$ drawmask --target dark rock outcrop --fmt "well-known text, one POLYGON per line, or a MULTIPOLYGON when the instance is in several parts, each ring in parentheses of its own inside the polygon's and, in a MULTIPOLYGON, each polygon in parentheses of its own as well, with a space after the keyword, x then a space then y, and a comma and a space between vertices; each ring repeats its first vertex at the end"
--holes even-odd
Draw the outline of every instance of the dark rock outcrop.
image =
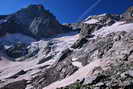
POLYGON ((28 50, 25 44, 21 43, 15 43, 17 44, 9 45, 9 46, 6 50, 5 48, 6 53, 9 57, 16 58, 18 58, 26 55, 27 53, 28 55, 28 50))
POLYGON ((11 83, 4 84, 3 88, 1 85, 0 88, 1 89, 25 89, 26 87, 27 82, 26 84, 27 81, 25 80, 19 80, 15 81, 11 83))
POLYGON ((131 7, 129 7, 127 11, 122 15, 124 20, 126 20, 130 22, 131 20, 133 23, 133 6, 131 7))
POLYGON ((64 24, 64 26, 65 26, 72 30, 73 31, 80 31, 81 29, 82 23, 72 23, 70 24, 64 24))
POLYGON ((80 33, 80 38, 84 38, 89 37, 87 38, 92 38, 94 36, 90 33, 94 33, 93 32, 98 30, 102 27, 104 27, 102 25, 98 24, 85 24, 85 22, 82 26, 80 33))

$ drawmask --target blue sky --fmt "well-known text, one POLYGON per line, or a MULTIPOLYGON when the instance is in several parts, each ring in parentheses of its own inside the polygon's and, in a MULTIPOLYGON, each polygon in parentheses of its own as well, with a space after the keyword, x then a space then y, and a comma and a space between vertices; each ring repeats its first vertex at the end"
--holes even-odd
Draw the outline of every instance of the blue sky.
MULTIPOLYGON (((67 23, 76 22, 81 17, 83 13, 95 3, 96 3, 97 0, 1 0, 0 7, 0 13, 1 15, 6 14, 14 13, 15 12, 21 8, 28 6, 30 4, 43 4, 45 8, 50 10, 57 18, 61 23, 67 23)), ((91 10, 87 11, 87 14, 83 15, 83 18, 88 17, 86 16, 92 15, 104 13, 121 13, 125 11, 129 6, 133 5, 133 0, 100 0, 100 2, 95 6, 97 7, 93 7, 91 10)))

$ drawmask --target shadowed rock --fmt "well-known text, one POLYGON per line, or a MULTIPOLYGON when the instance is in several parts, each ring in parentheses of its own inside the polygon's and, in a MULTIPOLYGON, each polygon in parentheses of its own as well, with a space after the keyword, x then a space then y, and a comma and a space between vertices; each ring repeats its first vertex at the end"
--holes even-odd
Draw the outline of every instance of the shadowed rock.
POLYGON ((4 20, 3 19, 0 20, 3 23, 1 24, 0 25, 0 30, 2 30, 5 32, 0 31, 1 36, 7 33, 20 33, 28 35, 33 37, 37 39, 44 38, 44 37, 48 37, 58 34, 63 33, 68 31, 67 29, 65 30, 63 25, 62 25, 57 21, 55 16, 51 15, 53 14, 51 13, 47 10, 41 5, 31 5, 26 8, 24 8, 13 14, 9 15, 5 17, 4 20), (7 21, 4 22, 4 21, 5 20, 7 21))

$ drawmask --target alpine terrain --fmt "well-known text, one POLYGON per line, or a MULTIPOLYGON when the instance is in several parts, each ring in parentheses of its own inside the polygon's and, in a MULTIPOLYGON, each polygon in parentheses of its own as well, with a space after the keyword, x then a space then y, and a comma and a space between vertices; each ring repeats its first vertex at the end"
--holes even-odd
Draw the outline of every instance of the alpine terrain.
POLYGON ((23 8, 15 13, 8 15, 0 15, 0 89, 133 89, 133 7, 129 7, 128 10, 119 15, 117 14, 105 14, 90 16, 82 21, 82 22, 61 24, 51 12, 43 7, 43 5, 31 5, 26 8, 23 8))

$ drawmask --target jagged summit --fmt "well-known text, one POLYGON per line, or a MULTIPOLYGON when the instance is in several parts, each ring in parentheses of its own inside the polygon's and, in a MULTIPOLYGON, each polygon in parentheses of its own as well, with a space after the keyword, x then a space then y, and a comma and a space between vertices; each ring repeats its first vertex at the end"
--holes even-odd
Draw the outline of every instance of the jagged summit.
POLYGON ((57 21, 55 16, 47 10, 41 5, 31 5, 26 8, 24 8, 11 15, 9 15, 3 18, 3 16, 0 17, 4 19, 2 19, 0 20, 1 24, 0 23, 1 28, 0 31, 2 35, 8 33, 21 33, 26 35, 31 36, 37 39, 48 37, 52 36, 53 35, 66 32, 68 30, 64 30, 64 26, 63 26, 57 21))
POLYGON ((27 7, 33 9, 34 8, 42 10, 44 10, 45 7, 41 4, 32 4, 27 7))
POLYGON ((25 20, 20 22, 24 24, 29 24, 31 21, 30 20, 32 20, 36 17, 50 18, 54 20, 56 19, 54 15, 50 12, 48 11, 50 10, 46 10, 43 6, 44 5, 39 5, 41 4, 37 5, 29 5, 29 6, 18 11, 13 15, 19 20, 23 20, 21 19, 25 20), (28 21, 29 19, 29 22, 28 21))

